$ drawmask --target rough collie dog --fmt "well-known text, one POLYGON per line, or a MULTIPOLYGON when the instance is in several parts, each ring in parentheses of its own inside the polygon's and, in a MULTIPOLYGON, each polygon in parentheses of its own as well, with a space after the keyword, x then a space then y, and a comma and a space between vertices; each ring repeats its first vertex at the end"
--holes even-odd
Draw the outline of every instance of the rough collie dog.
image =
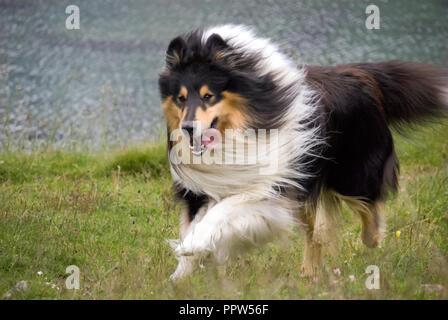
POLYGON ((225 25, 195 31, 173 39, 166 52, 166 66, 158 78, 163 110, 167 121, 169 161, 177 197, 182 203, 180 222, 180 239, 170 241, 180 262, 171 279, 187 276, 206 261, 223 262, 250 245, 259 245, 286 234, 295 226, 303 228, 306 240, 302 269, 303 275, 314 275, 321 263, 321 250, 336 243, 338 215, 343 201, 362 219, 362 240, 367 247, 379 246, 385 226, 381 211, 386 195, 397 188, 398 163, 389 126, 395 126, 445 114, 448 109, 448 73, 438 68, 417 63, 396 61, 376 63, 359 63, 334 66, 297 66, 267 39, 257 37, 252 30, 243 26, 225 25))

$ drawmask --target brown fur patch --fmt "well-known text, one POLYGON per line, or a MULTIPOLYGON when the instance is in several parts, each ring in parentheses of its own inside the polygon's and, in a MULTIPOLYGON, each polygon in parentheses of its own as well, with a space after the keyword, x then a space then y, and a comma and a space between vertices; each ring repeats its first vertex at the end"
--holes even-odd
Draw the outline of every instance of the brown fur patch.
POLYGON ((299 216, 306 233, 306 237, 305 248, 301 269, 301 276, 314 276, 318 271, 320 267, 321 263, 321 253, 322 245, 313 239, 316 215, 315 206, 306 206, 303 211, 299 216))
MULTIPOLYGON (((225 129, 244 129, 246 126, 246 116, 244 112, 245 108, 244 107, 246 102, 244 98, 236 94, 228 92, 223 92, 222 94, 223 98, 219 102, 212 106, 208 106, 205 110, 199 107, 196 109, 195 120, 200 122, 203 128, 209 128, 215 117, 218 117, 217 131, 218 129, 224 137, 225 129)), ((201 89, 201 94, 207 90, 203 86, 201 89)))
POLYGON ((203 85, 200 89, 199 93, 200 93, 201 98, 203 98, 206 94, 210 94, 210 95, 212 94, 210 90, 207 85, 203 85))
POLYGON ((197 109, 196 107, 195 119, 200 122, 203 128, 208 128, 211 124, 213 120, 218 114, 221 109, 219 108, 213 107, 209 107, 204 110, 200 107, 198 107, 197 109))
POLYGON ((384 236, 385 225, 382 212, 384 204, 378 201, 374 203, 368 203, 355 199, 347 199, 348 197, 344 198, 344 199, 348 206, 354 213, 358 214, 361 219, 362 223, 362 230, 361 237, 363 242, 367 247, 374 248, 378 246, 381 242, 384 236))
POLYGON ((247 121, 247 116, 245 107, 247 102, 244 98, 237 94, 232 93, 228 92, 222 92, 223 97, 213 108, 220 108, 219 115, 219 120, 217 125, 217 129, 223 134, 225 133, 225 129, 245 129, 247 121))
POLYGON ((162 102, 163 111, 167 121, 167 125, 170 131, 177 129, 178 129, 182 120, 185 116, 186 112, 186 108, 182 109, 177 106, 173 101, 173 98, 174 97, 170 96, 165 99, 162 102))

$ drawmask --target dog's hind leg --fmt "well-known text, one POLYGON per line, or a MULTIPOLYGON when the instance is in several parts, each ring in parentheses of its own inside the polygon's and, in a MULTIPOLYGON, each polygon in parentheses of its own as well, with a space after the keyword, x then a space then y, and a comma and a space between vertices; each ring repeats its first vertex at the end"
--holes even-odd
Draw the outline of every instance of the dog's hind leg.
POLYGON ((313 240, 314 224, 315 224, 316 214, 315 208, 304 209, 304 212, 300 215, 300 219, 305 230, 306 235, 305 244, 305 248, 303 261, 301 269, 301 274, 304 276, 312 276, 317 273, 318 268, 321 262, 321 244, 313 240))
POLYGON ((362 230, 361 237, 364 244, 368 247, 373 248, 378 246, 381 242, 384 236, 385 228, 385 224, 384 220, 382 216, 382 203, 378 202, 369 203, 364 201, 358 200, 348 199, 350 200, 345 200, 350 209, 354 212, 360 216, 362 223, 362 230))
POLYGON ((338 238, 337 229, 338 231, 338 224, 337 220, 339 217, 341 209, 341 203, 337 196, 330 192, 323 192, 316 204, 311 204, 307 205, 300 216, 300 219, 305 229, 306 237, 304 256, 301 271, 302 276, 311 276, 316 275, 321 265, 322 255, 322 250, 328 248, 334 254, 338 238))

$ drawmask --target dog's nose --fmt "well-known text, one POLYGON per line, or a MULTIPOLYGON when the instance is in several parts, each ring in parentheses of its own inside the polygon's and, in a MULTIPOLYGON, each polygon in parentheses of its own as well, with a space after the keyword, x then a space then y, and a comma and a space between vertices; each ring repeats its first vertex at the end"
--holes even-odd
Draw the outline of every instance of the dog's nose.
POLYGON ((182 125, 182 132, 183 130, 184 134, 188 134, 190 137, 191 138, 193 137, 193 133, 194 127, 192 122, 187 122, 182 125))

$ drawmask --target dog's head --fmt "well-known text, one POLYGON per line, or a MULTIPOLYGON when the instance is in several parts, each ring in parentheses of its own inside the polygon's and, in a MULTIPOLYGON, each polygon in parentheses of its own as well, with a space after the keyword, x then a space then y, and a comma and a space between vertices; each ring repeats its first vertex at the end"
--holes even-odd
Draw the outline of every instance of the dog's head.
MULTIPOLYGON (((240 130, 251 129, 276 129, 281 127, 291 104, 297 95, 297 85, 299 78, 296 69, 278 50, 269 40, 256 37, 255 33, 248 27, 228 25, 205 30, 197 30, 186 35, 177 37, 171 41, 166 52, 166 62, 165 67, 159 78, 159 85, 163 109, 167 122, 168 132, 178 129, 182 130, 185 136, 189 135, 191 147, 196 140, 191 133, 196 131, 197 136, 203 136, 204 131, 218 131, 225 141, 226 129, 240 130)), ((207 141, 199 141, 203 148, 207 141)))
MULTIPOLYGON (((168 130, 182 129, 185 135, 190 135, 190 142, 193 147, 193 131, 198 130, 200 136, 205 130, 216 129, 224 136, 225 129, 243 129, 247 126, 246 99, 234 89, 237 85, 238 80, 226 64, 227 58, 232 54, 232 50, 224 40, 217 34, 213 34, 204 41, 202 32, 195 32, 186 36, 173 39, 169 45, 166 54, 166 66, 159 79, 159 87, 162 99, 163 110, 167 121, 168 130)), ((202 147, 208 142, 202 141, 202 147)))

